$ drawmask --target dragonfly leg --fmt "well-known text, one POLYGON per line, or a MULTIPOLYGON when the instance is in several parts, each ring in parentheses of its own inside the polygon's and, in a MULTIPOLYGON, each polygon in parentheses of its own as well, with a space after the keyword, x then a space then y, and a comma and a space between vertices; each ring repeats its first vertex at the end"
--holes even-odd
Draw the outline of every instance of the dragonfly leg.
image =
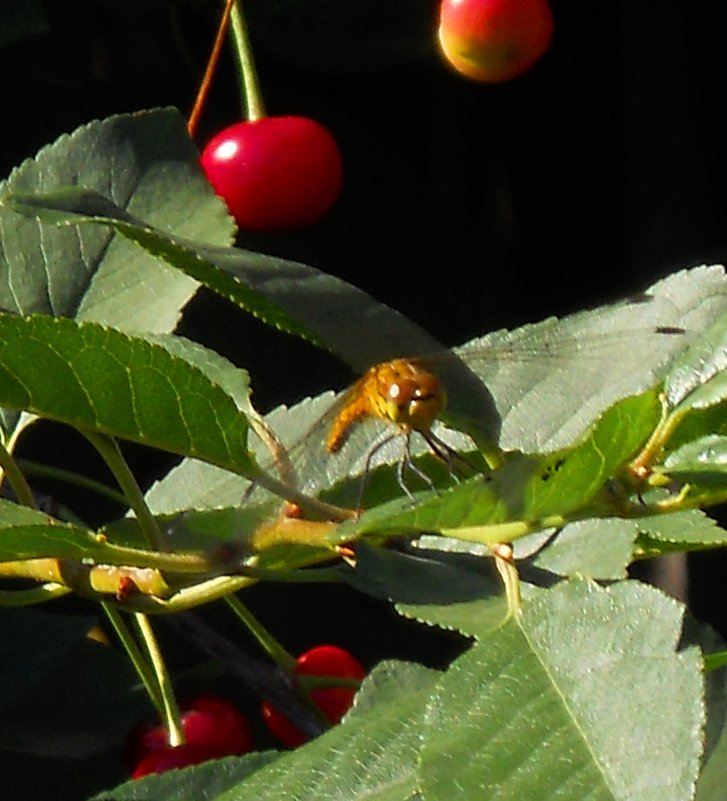
POLYGON ((460 477, 467 477, 476 472, 475 467, 463 456, 455 449, 450 446, 431 431, 421 432, 423 437, 436 457, 446 463, 448 471, 453 478, 458 481, 460 477), (458 463, 459 469, 455 468, 455 463, 458 463))
POLYGON ((405 480, 405 470, 408 469, 424 482, 430 489, 436 491, 433 481, 413 460, 411 455, 410 444, 411 432, 407 432, 405 443, 405 452, 397 467, 397 475, 398 483, 408 497, 413 501, 415 500, 411 491, 408 487, 405 480))
MULTIPOLYGON (((404 436, 404 452, 397 465, 397 480, 400 487, 410 500, 415 501, 414 495, 406 483, 406 470, 412 471, 430 490, 435 490, 436 488, 430 476, 415 463, 411 454, 411 430, 405 433, 398 431, 389 435, 373 446, 367 455, 364 467, 362 483, 359 492, 357 506, 361 507, 365 489, 374 456, 382 448, 396 438, 404 436)), ((439 453, 438 449, 425 434, 425 438, 440 459, 447 461, 447 457, 439 453)), ((435 443, 440 444, 439 440, 435 437, 435 443)), ((454 455, 459 456, 456 452, 450 449, 454 455)), ((445 443, 441 443, 446 449, 445 443)))
POLYGON ((365 490, 371 468, 372 461, 377 452, 394 439, 400 435, 399 431, 387 436, 372 447, 366 457, 361 484, 359 489, 356 507, 361 509, 365 490))

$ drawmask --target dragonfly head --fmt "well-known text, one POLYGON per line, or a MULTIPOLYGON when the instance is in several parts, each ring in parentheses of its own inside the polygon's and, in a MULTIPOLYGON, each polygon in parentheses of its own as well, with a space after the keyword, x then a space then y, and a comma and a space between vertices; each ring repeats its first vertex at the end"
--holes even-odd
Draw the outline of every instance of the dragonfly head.
POLYGON ((403 377, 390 383, 386 395, 386 416, 394 423, 410 430, 427 432, 443 410, 446 403, 446 394, 438 379, 431 373, 423 371, 414 377, 403 377))

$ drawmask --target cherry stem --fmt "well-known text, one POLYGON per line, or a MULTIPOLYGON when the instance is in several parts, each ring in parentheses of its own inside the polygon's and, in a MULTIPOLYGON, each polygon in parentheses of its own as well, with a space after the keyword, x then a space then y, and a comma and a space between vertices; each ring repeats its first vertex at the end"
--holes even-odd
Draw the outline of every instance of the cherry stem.
POLYGON ((148 618, 145 614, 137 612, 132 614, 140 636, 144 642, 154 673, 160 696, 163 713, 163 718, 168 734, 168 743, 170 747, 175 748, 185 743, 185 738, 182 726, 180 713, 173 690, 172 682, 156 638, 148 618))
POLYGON ((0 590, 0 607, 11 607, 26 606, 41 603, 59 598, 72 592, 70 588, 56 582, 51 581, 26 590, 0 590))
POLYGON ((187 126, 188 133, 191 138, 195 136, 200 118, 211 87, 212 81, 218 65, 228 28, 231 10, 234 0, 227 0, 218 28, 213 46, 193 107, 188 119, 187 126))
POLYGON ((151 548, 155 550, 163 550, 163 537, 156 520, 145 501, 143 493, 122 454, 118 444, 114 438, 89 430, 81 431, 95 448, 104 460, 114 476, 136 517, 141 530, 151 548))
POLYGON ((235 594, 225 595, 225 600, 235 614, 243 623, 266 653, 287 673, 292 674, 296 665, 296 660, 273 636, 257 619, 252 613, 239 599, 235 594))
POLYGON ((9 450, 7 450, 2 442, 0 442, 0 486, 2 485, 4 476, 6 476, 19 503, 24 506, 31 508, 36 508, 35 497, 24 475, 9 450))
POLYGON ((69 470, 39 463, 26 459, 20 459, 19 464, 22 470, 28 475, 32 477, 49 478, 59 482, 63 482, 79 488, 87 490, 121 505, 128 506, 128 501, 125 495, 103 483, 69 470))
POLYGON ((110 603, 102 602, 101 605, 115 632, 131 661, 146 690, 148 695, 160 718, 164 718, 164 706, 156 679, 147 661, 141 652, 137 643, 128 628, 121 613, 110 603))
POLYGON ((247 27, 240 0, 232 0, 230 19, 230 33, 241 82, 241 98, 246 110, 246 119, 251 122, 264 118, 266 114, 259 83, 247 27))

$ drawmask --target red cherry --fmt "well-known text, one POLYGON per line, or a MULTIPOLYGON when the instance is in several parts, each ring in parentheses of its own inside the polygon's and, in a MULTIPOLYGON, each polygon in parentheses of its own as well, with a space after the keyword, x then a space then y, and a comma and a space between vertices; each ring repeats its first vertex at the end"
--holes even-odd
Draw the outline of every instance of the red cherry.
POLYGON ((193 744, 187 743, 173 748, 168 746, 152 751, 142 758, 131 774, 131 779, 138 779, 149 774, 165 772, 176 768, 180 768, 201 763, 220 756, 204 748, 193 744))
POLYGON ((503 82, 518 76, 530 69, 547 50, 553 36, 553 17, 547 0, 441 0, 438 36, 442 51, 455 70, 468 77, 484 82, 503 82))
POLYGON ((254 121, 236 123, 217 134, 205 147, 201 156, 201 166, 216 192, 225 200, 231 213, 241 228, 270 232, 308 227, 322 219, 332 207, 339 196, 342 180, 342 159, 337 143, 328 130, 314 120, 293 116, 264 118, 254 121))
MULTIPOLYGON (((205 694, 181 701, 181 723, 187 745, 193 746, 217 757, 236 754, 243 754, 252 750, 253 742, 252 734, 247 720, 237 708, 225 699, 214 695, 205 694)), ((150 754, 161 751, 170 751, 166 728, 162 725, 146 725, 140 726, 133 730, 127 739, 126 756, 127 764, 133 766, 150 754)))
MULTIPOLYGON (((333 645, 321 645, 313 648, 298 657, 295 669, 295 675, 333 676, 343 678, 362 680, 366 674, 361 664, 348 651, 333 645)), ((331 724, 337 723, 352 705, 356 691, 356 687, 320 687, 310 691, 310 697, 318 706, 331 724)), ((296 727, 270 703, 262 701, 262 717, 268 728, 285 745, 292 748, 296 747, 307 741, 308 737, 296 727)))

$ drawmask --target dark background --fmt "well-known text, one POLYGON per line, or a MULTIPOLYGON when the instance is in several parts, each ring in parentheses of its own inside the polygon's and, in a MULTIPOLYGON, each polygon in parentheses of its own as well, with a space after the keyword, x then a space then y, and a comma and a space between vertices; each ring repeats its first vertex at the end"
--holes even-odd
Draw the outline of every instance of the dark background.
MULTIPOLYGON (((247 8, 264 96, 271 114, 301 114, 319 119, 336 135, 344 154, 346 174, 343 196, 330 218, 307 233, 272 236, 239 235, 239 244, 305 261, 349 280, 418 321, 448 345, 490 329, 517 324, 610 301, 647 287, 653 280, 679 268, 723 260, 727 251, 727 171, 722 114, 727 98, 727 58, 718 6, 677 2, 552 3, 556 34, 551 49, 531 73, 499 87, 474 83, 448 72, 434 50, 435 2, 429 0, 248 0, 247 8)), ((219 4, 200 0, 46 0, 40 4, 1 0, 0 25, 11 7, 39 10, 38 18, 26 20, 33 32, 10 43, 0 27, 1 110, 0 176, 48 142, 91 119, 157 105, 174 105, 189 112, 214 34, 219 4)), ((350 380, 348 372, 329 358, 237 314, 216 298, 203 293, 190 305, 182 329, 251 370, 257 403, 264 409, 350 380)), ((305 641, 301 620, 317 608, 318 636, 372 648, 380 633, 371 621, 372 608, 300 591, 304 602, 267 610, 280 636, 305 641)), ((241 116, 232 59, 224 58, 200 129, 199 142, 241 116)), ((712 553, 692 562, 692 604, 697 614, 722 626, 721 609, 709 595, 726 564, 712 553)), ((136 455, 136 467, 150 476, 160 467, 143 451, 136 455)))

